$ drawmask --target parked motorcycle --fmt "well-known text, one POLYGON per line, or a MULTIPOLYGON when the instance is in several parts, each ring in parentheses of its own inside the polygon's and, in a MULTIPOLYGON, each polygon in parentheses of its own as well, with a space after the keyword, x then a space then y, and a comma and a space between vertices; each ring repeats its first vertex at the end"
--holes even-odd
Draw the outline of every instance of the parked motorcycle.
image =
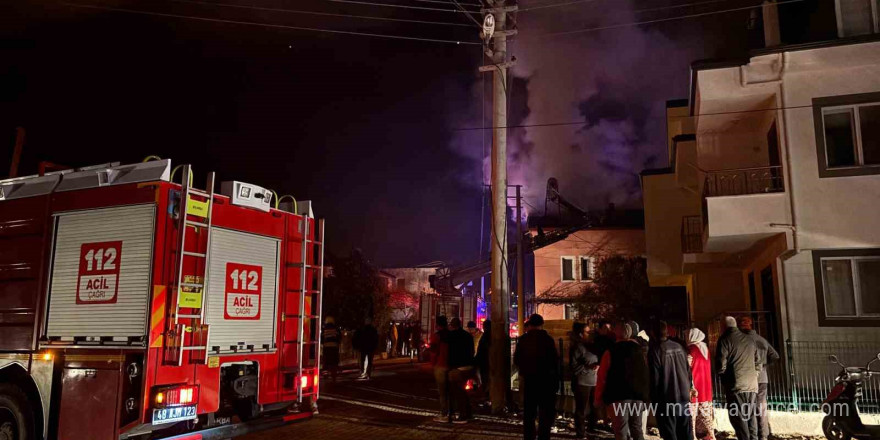
POLYGON ((848 367, 842 364, 835 355, 830 355, 828 360, 841 366, 842 369, 835 380, 836 384, 830 391, 823 404, 823 409, 827 415, 823 418, 822 427, 824 433, 828 440, 880 439, 880 426, 863 424, 857 408, 858 401, 862 396, 863 383, 873 375, 880 372, 876 370, 870 370, 871 364, 880 359, 880 353, 864 367, 848 367))

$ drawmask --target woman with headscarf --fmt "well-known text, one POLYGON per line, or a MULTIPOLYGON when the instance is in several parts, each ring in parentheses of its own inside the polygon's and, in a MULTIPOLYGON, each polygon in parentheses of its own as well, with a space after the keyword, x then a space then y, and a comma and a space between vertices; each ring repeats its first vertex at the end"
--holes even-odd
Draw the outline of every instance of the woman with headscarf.
POLYGON ((714 440, 714 415, 711 370, 711 364, 707 345, 704 341, 705 335, 702 331, 693 327, 686 332, 686 339, 688 355, 688 360, 693 376, 693 386, 690 406, 694 427, 693 431, 696 439, 709 440, 714 440))

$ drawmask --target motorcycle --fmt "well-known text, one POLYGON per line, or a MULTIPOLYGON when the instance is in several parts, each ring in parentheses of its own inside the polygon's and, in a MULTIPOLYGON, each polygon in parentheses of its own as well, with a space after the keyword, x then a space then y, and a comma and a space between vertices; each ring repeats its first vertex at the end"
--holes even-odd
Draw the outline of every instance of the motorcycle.
POLYGON ((842 368, 835 380, 836 384, 831 390, 823 403, 823 410, 826 414, 822 423, 823 432, 828 440, 875 439, 880 439, 880 425, 864 425, 859 414, 857 404, 862 395, 863 383, 873 375, 880 372, 870 370, 871 364, 880 359, 880 353, 864 367, 848 367, 842 364, 835 355, 830 355, 829 360, 842 368))

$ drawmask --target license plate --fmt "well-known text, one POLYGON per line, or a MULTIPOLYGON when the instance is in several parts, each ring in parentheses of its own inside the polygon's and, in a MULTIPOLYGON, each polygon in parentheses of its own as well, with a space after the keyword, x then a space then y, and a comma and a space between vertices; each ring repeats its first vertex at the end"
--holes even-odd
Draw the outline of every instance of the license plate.
POLYGON ((196 412, 196 408, 195 404, 190 406, 186 406, 158 409, 154 409, 153 413, 152 422, 153 425, 163 424, 185 420, 194 419, 197 417, 196 412))

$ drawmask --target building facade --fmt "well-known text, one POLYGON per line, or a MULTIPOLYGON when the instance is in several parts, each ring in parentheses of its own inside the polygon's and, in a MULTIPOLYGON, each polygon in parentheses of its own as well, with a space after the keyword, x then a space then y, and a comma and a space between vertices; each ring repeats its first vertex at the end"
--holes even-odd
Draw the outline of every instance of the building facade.
MULTIPOLYGON (((564 239, 534 251, 534 272, 537 312, 547 320, 575 319, 572 308, 566 305, 540 303, 542 297, 553 296, 557 297, 577 294, 585 284, 591 283, 595 275, 596 263, 601 259, 612 255, 645 256, 645 231, 639 227, 626 228, 620 227, 582 229, 570 234, 564 239)), ((530 231, 534 236, 538 233, 537 228, 530 231)))
MULTIPOLYGON (((765 36, 774 46, 753 52, 748 59, 731 62, 698 62, 692 66, 691 99, 668 103, 669 168, 642 172, 649 279, 653 286, 685 286, 688 292, 692 322, 709 325, 723 314, 754 314, 766 328, 766 336, 779 346, 785 342, 880 341, 880 230, 875 226, 880 215, 880 42, 875 37, 878 30, 876 3, 867 3, 867 16, 837 8, 837 33, 828 41, 786 46, 765 7, 765 36)), ((790 22, 781 35, 793 34, 790 22)))

